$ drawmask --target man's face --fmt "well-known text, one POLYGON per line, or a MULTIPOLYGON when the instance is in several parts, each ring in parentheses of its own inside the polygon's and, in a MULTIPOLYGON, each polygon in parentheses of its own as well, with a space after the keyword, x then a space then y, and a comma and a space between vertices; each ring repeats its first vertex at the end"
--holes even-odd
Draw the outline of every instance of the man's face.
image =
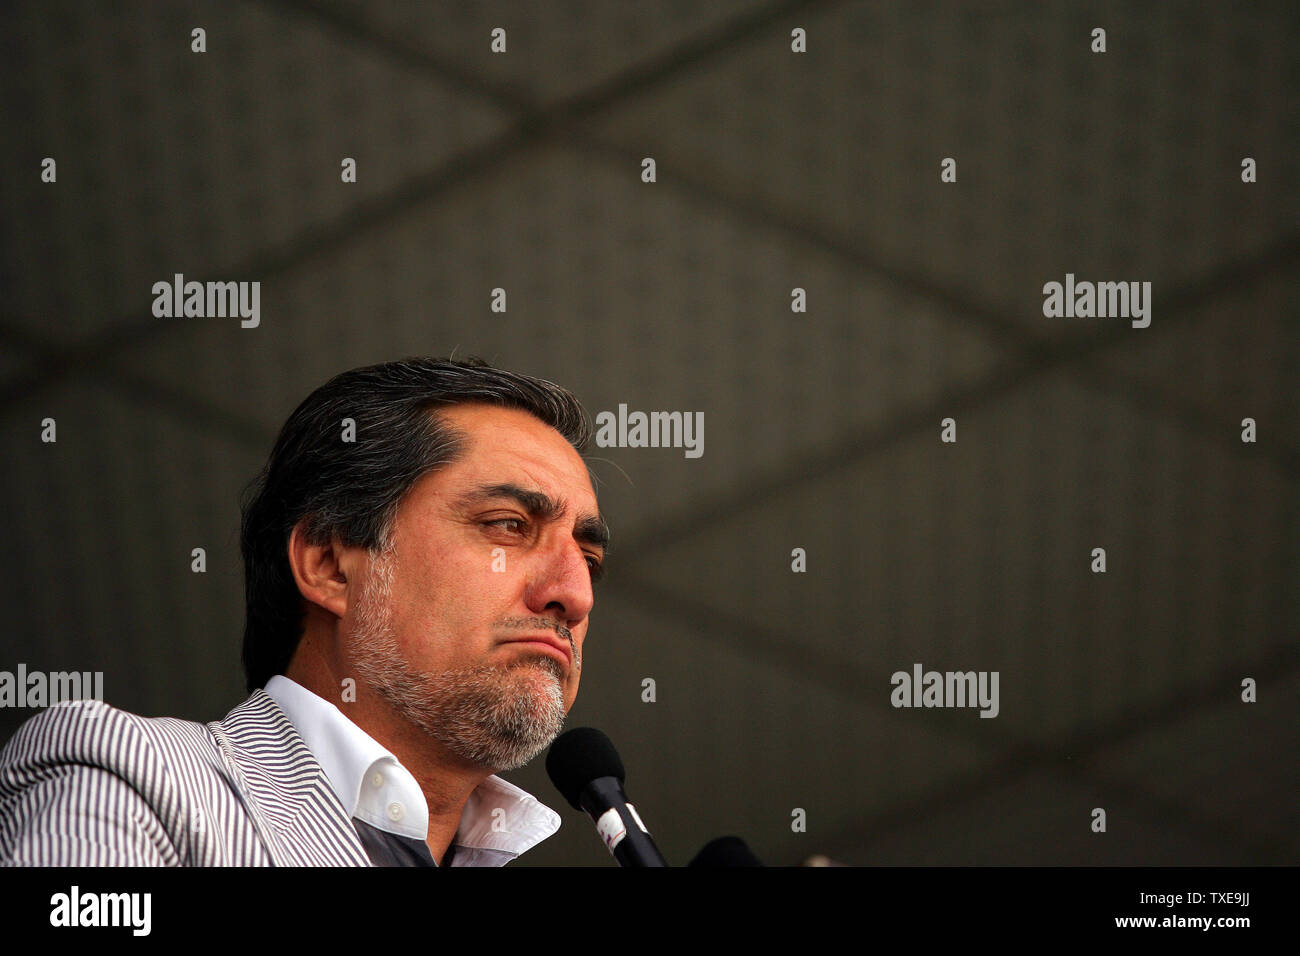
POLYGON ((562 434, 523 411, 484 405, 460 405, 440 410, 440 417, 467 437, 459 460, 420 479, 403 501, 394 524, 392 553, 373 562, 361 594, 349 604, 344 620, 345 645, 356 674, 402 718, 431 735, 464 760, 498 771, 521 765, 551 742, 577 695, 583 647, 593 604, 593 569, 604 559, 603 526, 585 464, 562 434))

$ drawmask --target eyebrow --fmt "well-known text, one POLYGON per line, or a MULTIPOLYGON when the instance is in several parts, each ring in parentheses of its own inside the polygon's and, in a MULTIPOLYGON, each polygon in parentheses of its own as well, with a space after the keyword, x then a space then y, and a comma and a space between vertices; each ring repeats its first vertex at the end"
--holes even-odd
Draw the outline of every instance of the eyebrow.
MULTIPOLYGON (((547 520, 556 520, 565 514, 567 508, 563 502, 552 498, 541 491, 525 488, 511 483, 481 484, 457 499, 463 504, 472 504, 503 497, 515 500, 532 516, 547 520)), ((577 520, 574 530, 575 539, 608 551, 611 536, 607 523, 598 515, 583 515, 577 520)))

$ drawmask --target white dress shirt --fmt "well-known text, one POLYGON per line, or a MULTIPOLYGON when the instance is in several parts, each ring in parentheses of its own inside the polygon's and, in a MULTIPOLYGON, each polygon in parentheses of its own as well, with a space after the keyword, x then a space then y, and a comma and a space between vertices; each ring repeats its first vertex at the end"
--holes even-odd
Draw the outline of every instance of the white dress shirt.
MULTIPOLYGON (((331 703, 284 676, 276 674, 267 683, 264 690, 280 706, 322 768, 334 792, 349 814, 381 830, 425 842, 428 834, 428 803, 414 777, 388 750, 362 730, 331 703)), ((468 796, 452 846, 456 847, 450 866, 502 866, 559 830, 560 816, 528 793, 495 775, 488 778, 468 796)))

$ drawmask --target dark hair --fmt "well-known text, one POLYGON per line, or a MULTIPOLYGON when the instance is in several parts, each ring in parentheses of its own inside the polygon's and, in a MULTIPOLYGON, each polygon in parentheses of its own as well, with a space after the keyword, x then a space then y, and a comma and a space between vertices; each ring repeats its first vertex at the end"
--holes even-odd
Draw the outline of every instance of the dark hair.
POLYGON ((554 428, 582 454, 591 437, 591 426, 581 405, 570 392, 550 382, 493 367, 479 358, 449 359, 418 357, 351 370, 336 376, 305 399, 285 422, 265 467, 243 492, 241 546, 245 572, 246 618, 242 661, 249 691, 286 670, 301 637, 305 608, 288 563, 287 546, 292 529, 305 518, 304 535, 309 544, 327 544, 337 535, 342 544, 378 552, 388 547, 394 518, 404 496, 423 475, 457 460, 463 450, 465 434, 447 424, 433 409, 464 403, 483 403, 524 410, 554 428), (355 420, 355 442, 342 441, 344 418, 355 420))

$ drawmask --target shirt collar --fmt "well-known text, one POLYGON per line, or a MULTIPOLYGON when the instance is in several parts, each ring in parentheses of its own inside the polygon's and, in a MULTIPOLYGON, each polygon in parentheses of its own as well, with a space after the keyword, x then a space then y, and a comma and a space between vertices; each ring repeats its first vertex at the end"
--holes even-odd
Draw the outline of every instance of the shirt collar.
MULTIPOLYGON (((329 784, 348 813, 382 830, 423 841, 427 839, 428 819, 427 801, 413 775, 383 746, 354 723, 334 705, 281 674, 269 679, 264 691, 277 702, 322 767, 329 784)), ((495 775, 487 778, 472 792, 465 805, 453 844, 457 849, 451 865, 502 865, 558 831, 561 817, 526 791, 495 775)))

